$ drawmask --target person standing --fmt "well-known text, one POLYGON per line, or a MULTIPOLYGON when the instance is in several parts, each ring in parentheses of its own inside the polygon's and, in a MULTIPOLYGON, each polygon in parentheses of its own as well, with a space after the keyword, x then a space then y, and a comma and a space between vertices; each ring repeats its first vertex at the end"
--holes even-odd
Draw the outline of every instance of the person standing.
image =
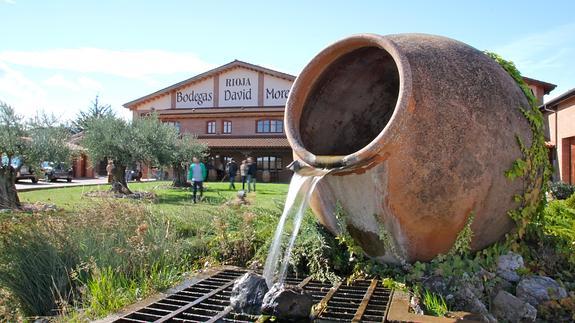
POLYGON ((242 190, 246 191, 245 190, 245 186, 247 173, 247 162, 248 161, 244 160, 241 162, 240 169, 240 173, 242 184, 242 190))
POLYGON ((247 163, 247 176, 248 188, 248 192, 251 192, 251 187, 253 182, 253 190, 255 193, 256 189, 256 184, 257 166, 252 157, 249 157, 247 163))
POLYGON ((200 162, 198 158, 194 157, 191 164, 189 168, 188 176, 188 180, 192 182, 192 189, 193 193, 192 197, 195 204, 197 201, 196 199, 198 188, 200 192, 200 201, 203 196, 203 183, 207 176, 207 170, 204 164, 200 162))
POLYGON ((114 165, 112 160, 109 160, 107 165, 106 168, 107 175, 108 179, 108 183, 112 183, 113 175, 114 165))
POLYGON ((233 158, 232 157, 226 166, 227 171, 228 173, 230 184, 229 189, 232 190, 232 189, 235 190, 236 189, 235 184, 235 177, 237 173, 238 167, 237 163, 235 162, 233 158))

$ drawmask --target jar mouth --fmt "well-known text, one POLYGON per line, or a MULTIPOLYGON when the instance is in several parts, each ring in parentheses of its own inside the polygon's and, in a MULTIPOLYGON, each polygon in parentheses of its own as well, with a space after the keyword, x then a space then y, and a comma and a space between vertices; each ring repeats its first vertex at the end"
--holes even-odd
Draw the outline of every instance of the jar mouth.
POLYGON ((368 34, 362 34, 343 39, 324 49, 305 67, 294 83, 287 102, 285 116, 286 134, 296 156, 313 167, 336 168, 348 166, 373 157, 385 145, 384 138, 398 112, 404 109, 411 91, 411 76, 407 60, 391 40, 383 36, 368 34))

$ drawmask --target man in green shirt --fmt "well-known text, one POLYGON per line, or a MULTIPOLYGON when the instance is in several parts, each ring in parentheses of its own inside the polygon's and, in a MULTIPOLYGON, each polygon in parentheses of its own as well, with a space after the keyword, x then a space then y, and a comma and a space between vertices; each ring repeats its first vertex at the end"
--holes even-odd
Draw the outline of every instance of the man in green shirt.
POLYGON ((188 177, 188 181, 191 181, 192 185, 193 195, 193 202, 196 203, 196 199, 198 187, 200 191, 200 201, 203 195, 203 183, 207 176, 207 170, 204 164, 200 162, 198 158, 194 157, 191 164, 189 168, 188 177))

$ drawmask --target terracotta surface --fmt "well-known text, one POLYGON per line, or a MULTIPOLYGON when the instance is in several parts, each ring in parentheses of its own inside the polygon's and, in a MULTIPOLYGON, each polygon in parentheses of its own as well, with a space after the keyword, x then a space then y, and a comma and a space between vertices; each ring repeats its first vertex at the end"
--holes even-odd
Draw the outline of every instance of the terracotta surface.
POLYGON ((518 108, 529 106, 521 90, 499 65, 481 52, 461 42, 438 36, 419 34, 405 34, 384 36, 363 34, 344 39, 326 48, 311 61, 296 80, 289 96, 285 118, 286 133, 296 158, 316 168, 337 168, 321 181, 311 203, 314 212, 332 232, 339 231, 334 215, 335 206, 338 202, 346 214, 347 229, 369 255, 388 262, 427 260, 449 251, 470 215, 474 213, 472 249, 480 249, 502 238, 513 226, 506 212, 517 206, 512 197, 522 192, 523 182, 506 180, 504 173, 521 154, 516 141, 517 135, 529 146, 531 136, 530 127, 518 108))

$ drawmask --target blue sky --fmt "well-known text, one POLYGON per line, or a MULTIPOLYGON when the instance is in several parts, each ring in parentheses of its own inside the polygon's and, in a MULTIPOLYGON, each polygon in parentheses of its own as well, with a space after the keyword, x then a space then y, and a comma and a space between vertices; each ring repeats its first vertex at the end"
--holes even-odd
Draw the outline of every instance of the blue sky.
POLYGON ((0 0, 0 99, 12 105, 20 115, 31 116, 40 110, 52 113, 64 120, 71 119, 97 95, 123 116, 129 116, 122 104, 210 69, 237 59, 296 75, 315 54, 334 41, 353 34, 366 32, 381 34, 416 32, 444 35, 465 42, 481 50, 492 50, 515 62, 524 75, 559 85, 546 100, 575 87, 575 1, 323 1, 114 1, 0 0))

